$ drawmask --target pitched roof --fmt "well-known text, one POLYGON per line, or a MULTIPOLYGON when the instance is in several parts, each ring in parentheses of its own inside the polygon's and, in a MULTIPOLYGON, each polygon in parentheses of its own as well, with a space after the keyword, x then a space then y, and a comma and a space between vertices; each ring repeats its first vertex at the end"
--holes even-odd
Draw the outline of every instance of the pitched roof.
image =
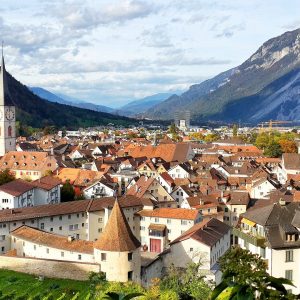
POLYGON ((156 208, 158 209, 150 210, 143 210, 136 213, 141 216, 151 217, 170 218, 175 219, 194 220, 196 219, 199 213, 197 210, 188 209, 180 208, 156 208))
POLYGON ((31 186, 32 185, 35 187, 46 190, 50 190, 59 185, 60 185, 61 181, 61 180, 52 176, 45 176, 41 178, 31 182, 31 186))
POLYGON ((149 178, 146 176, 141 176, 135 184, 128 189, 126 194, 129 195, 134 195, 138 197, 143 197, 148 190, 148 189, 155 180, 154 178, 149 178))
POLYGON ((94 247, 97 249, 105 251, 122 252, 132 251, 140 247, 140 243, 138 239, 134 236, 129 226, 125 216, 119 205, 118 201, 115 201, 115 203, 107 223, 102 234, 101 234, 99 239, 95 242, 94 247))
POLYGON ((71 241, 68 240, 68 237, 46 232, 41 230, 24 225, 22 225, 10 233, 12 237, 13 236, 32 243, 41 245, 62 250, 72 251, 82 253, 93 254, 93 242, 91 241, 79 240, 75 239, 71 241))
MULTIPOLYGON (((105 198, 86 200, 79 200, 73 201, 54 204, 34 206, 35 207, 27 207, 14 209, 10 209, 0 210, 0 223, 3 222, 23 220, 63 215, 96 211, 104 210, 104 208, 112 208, 115 200, 114 197, 103 197, 105 198)), ((129 207, 137 207, 137 209, 141 209, 145 205, 149 205, 149 200, 132 196, 120 197, 119 201, 122 208, 129 207)))
POLYGON ((296 153, 283 153, 282 158, 284 162, 284 165, 286 169, 292 169, 290 170, 300 169, 300 154, 296 153))
POLYGON ((185 232, 180 236, 170 243, 170 245, 192 238, 193 239, 207 245, 211 247, 212 246, 216 244, 222 237, 230 231, 230 226, 218 220, 218 219, 213 218, 211 219, 206 219, 200 223, 199 223, 195 225, 185 232))
POLYGON ((57 168, 57 162, 54 156, 49 155, 47 152, 21 151, 10 151, 1 158, 0 163, 0 168, 3 169, 19 170, 44 171, 50 170, 52 171, 57 168))
POLYGON ((125 152, 129 155, 135 158, 145 156, 148 158, 151 158, 160 157, 167 162, 176 161, 183 162, 187 160, 187 155, 190 148, 190 144, 186 143, 177 143, 175 144, 161 144, 157 146, 148 145, 146 146, 138 146, 130 145, 123 151, 125 152))
POLYGON ((2 191, 16 197, 21 195, 26 192, 33 189, 34 187, 31 183, 21 179, 17 179, 7 183, 0 186, 0 191, 2 191))

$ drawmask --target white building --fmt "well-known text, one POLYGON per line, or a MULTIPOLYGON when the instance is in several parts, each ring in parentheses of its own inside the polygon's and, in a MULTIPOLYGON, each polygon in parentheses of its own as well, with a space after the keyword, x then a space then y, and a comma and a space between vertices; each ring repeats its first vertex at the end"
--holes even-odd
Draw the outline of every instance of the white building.
POLYGON ((243 218, 239 228, 233 228, 234 239, 241 247, 249 250, 253 253, 258 254, 267 262, 269 274, 276 277, 283 277, 291 280, 296 287, 287 286, 287 289, 291 289, 293 293, 299 294, 300 290, 300 241, 299 237, 300 231, 300 211, 299 202, 293 202, 287 203, 281 198, 278 203, 268 204, 262 207, 254 208, 243 214, 243 218))

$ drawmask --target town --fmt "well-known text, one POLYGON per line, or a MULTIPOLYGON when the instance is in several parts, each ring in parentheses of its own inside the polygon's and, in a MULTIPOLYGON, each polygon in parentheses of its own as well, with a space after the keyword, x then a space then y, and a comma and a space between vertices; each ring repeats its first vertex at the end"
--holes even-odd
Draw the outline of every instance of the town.
POLYGON ((176 117, 173 124, 167 127, 141 123, 137 126, 125 127, 112 125, 72 131, 39 132, 27 137, 17 135, 15 107, 7 82, 4 60, 2 55, 0 86, 0 163, 2 183, 0 187, 0 268, 45 276, 85 280, 90 272, 103 273, 108 281, 134 281, 145 287, 151 286, 153 279, 163 277, 165 271, 172 265, 178 268, 185 268, 191 262, 202 260, 201 270, 207 279, 217 285, 223 277, 217 261, 235 244, 265 259, 269 275, 286 278, 294 283, 290 288, 293 293, 300 293, 300 241, 299 237, 300 229, 300 136, 297 128, 280 122, 289 127, 274 127, 280 125, 273 121, 253 127, 224 126, 212 128, 191 126, 188 112, 176 117), (264 146, 263 140, 271 137, 274 130, 280 142, 270 145, 268 140, 264 146))

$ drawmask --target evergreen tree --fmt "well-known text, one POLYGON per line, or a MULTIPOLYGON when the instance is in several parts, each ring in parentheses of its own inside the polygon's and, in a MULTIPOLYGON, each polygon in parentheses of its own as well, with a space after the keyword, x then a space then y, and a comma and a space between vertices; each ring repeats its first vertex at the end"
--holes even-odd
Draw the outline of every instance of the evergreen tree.
POLYGON ((64 202, 73 201, 75 198, 75 192, 73 186, 69 183, 71 182, 67 181, 63 184, 61 191, 61 201, 64 202))

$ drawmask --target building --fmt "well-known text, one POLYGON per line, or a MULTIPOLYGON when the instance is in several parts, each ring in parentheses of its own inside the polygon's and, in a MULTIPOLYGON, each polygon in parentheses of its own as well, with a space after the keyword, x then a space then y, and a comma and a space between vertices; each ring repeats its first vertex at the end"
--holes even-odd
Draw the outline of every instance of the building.
POLYGON ((9 151, 13 151, 16 150, 16 128, 15 124, 16 120, 14 102, 8 88, 7 75, 5 67, 4 58, 2 53, 1 67, 0 80, 0 156, 2 156, 9 151))
POLYGON ((0 169, 3 170, 8 169, 14 174, 16 178, 28 179, 33 180, 39 179, 44 176, 48 173, 55 171, 58 167, 57 161, 55 157, 51 155, 46 152, 36 152, 28 151, 30 152, 20 151, 8 151, 0 160, 0 169))
POLYGON ((250 250, 252 253, 260 255, 267 263, 269 274, 276 277, 283 277, 291 280, 296 287, 287 286, 294 293, 299 294, 300 290, 300 241, 299 237, 300 231, 300 202, 285 202, 282 198, 276 203, 266 204, 262 206, 255 207, 244 213, 239 226, 233 229, 234 240, 243 248, 250 250))

